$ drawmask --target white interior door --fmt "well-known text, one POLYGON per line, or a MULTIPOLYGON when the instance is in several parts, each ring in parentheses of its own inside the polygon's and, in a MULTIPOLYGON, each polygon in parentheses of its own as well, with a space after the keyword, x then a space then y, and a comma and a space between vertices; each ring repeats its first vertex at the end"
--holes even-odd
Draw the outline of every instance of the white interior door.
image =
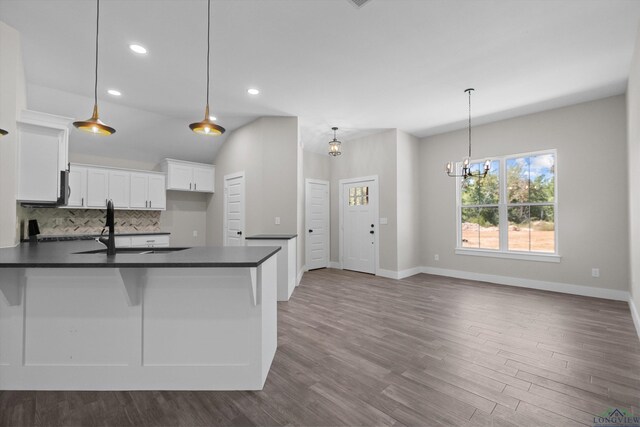
POLYGON ((376 272, 376 261, 377 217, 377 181, 372 180, 342 182, 340 203, 342 214, 341 218, 342 232, 342 261, 344 269, 373 274, 376 272))
POLYGON ((305 214, 306 236, 305 242, 306 262, 306 266, 309 270, 328 267, 329 259, 329 244, 330 240, 329 217, 329 181, 324 181, 307 179, 305 182, 305 214))
POLYGON ((224 217, 223 224, 224 246, 243 246, 245 237, 244 233, 245 223, 245 193, 244 172, 224 176, 224 217))

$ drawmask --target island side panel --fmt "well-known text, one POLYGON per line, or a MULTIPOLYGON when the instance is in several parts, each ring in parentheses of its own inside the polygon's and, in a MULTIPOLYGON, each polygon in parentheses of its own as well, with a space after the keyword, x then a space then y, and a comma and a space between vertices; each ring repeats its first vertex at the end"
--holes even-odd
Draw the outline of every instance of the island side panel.
POLYGON ((132 306, 128 304, 122 289, 122 281, 116 279, 117 269, 27 269, 23 302, 16 307, 0 302, 0 389, 45 390, 257 390, 262 388, 277 345, 276 318, 276 259, 272 257, 261 266, 259 286, 260 298, 257 305, 253 305, 249 268, 155 268, 133 275, 141 278, 139 285, 139 302, 132 306), (18 330, 20 325, 25 325, 24 333, 18 330))

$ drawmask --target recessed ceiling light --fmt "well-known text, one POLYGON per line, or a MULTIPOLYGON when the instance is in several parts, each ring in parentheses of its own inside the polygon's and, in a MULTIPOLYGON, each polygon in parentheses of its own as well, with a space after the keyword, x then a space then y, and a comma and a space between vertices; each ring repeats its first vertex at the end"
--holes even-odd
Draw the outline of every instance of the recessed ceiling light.
POLYGON ((251 88, 247 90, 248 93, 252 95, 257 95, 261 92, 257 89, 255 88, 251 88))
POLYGON ((144 47, 140 45, 136 44, 132 44, 128 47, 134 52, 140 54, 145 54, 147 53, 147 49, 144 47))
POLYGON ((209 118, 211 121, 215 121, 218 119, 214 116, 209 116, 209 118))
POLYGON ((107 92, 111 95, 116 96, 120 96, 122 95, 120 91, 113 89, 109 89, 107 92))

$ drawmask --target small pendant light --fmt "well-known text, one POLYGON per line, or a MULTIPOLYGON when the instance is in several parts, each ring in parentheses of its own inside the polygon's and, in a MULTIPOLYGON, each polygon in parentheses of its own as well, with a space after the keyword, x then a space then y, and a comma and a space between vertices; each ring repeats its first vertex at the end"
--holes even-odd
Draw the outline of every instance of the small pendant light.
POLYGON ((338 129, 338 127, 331 127, 334 132, 334 136, 333 140, 329 142, 329 150, 328 154, 335 157, 341 155, 341 142, 337 140, 336 133, 338 129))
POLYGON ((8 131, 5 130, 0 128, 0 137, 4 136, 8 134, 8 131))
POLYGON ((209 112, 209 96, 210 64, 210 12, 211 0, 208 0, 208 8, 207 23, 208 27, 207 32, 207 74, 206 103, 204 120, 190 124, 189 126, 192 131, 199 134, 208 135, 220 135, 224 133, 225 129, 214 122, 211 118, 209 112))
POLYGON ((103 123, 99 118, 97 100, 98 65, 99 31, 99 22, 100 0, 97 0, 97 9, 96 32, 96 50, 95 71, 94 94, 94 106, 91 118, 84 121, 77 121, 73 123, 75 127, 83 131, 99 135, 110 135, 116 132, 115 129, 103 123))

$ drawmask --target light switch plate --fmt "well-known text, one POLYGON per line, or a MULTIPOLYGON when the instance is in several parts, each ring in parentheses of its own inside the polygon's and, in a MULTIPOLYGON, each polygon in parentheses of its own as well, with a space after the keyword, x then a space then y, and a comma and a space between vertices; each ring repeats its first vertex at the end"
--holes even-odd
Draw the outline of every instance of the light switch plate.
POLYGON ((388 218, 384 217, 379 219, 379 223, 382 225, 387 225, 388 223, 388 218))
POLYGON ((276 225, 280 225, 281 222, 280 217, 275 217, 275 223, 276 225))
POLYGON ((198 234, 197 230, 193 230, 193 236, 194 238, 198 236, 198 234))

